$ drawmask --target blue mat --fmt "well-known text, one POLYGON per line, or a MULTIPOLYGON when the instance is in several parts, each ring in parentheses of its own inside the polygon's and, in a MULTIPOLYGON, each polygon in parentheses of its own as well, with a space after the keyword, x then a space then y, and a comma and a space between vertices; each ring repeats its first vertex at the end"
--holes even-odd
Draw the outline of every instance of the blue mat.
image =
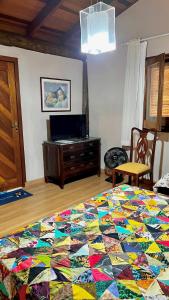
POLYGON ((3 205, 19 200, 32 196, 32 194, 25 191, 26 190, 20 189, 15 189, 17 190, 2 192, 0 192, 0 206, 3 205))

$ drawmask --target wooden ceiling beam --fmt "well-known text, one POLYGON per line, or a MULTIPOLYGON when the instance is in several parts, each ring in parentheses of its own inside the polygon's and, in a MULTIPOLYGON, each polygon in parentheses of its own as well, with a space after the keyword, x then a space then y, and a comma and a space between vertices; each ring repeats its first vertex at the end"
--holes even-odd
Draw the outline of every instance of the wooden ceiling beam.
POLYGON ((50 34, 50 33, 53 34, 54 34, 61 37, 63 36, 64 32, 59 30, 54 29, 46 27, 47 26, 42 26, 40 29, 40 31, 43 31, 44 30, 50 34))
POLYGON ((9 23, 12 22, 23 24, 24 24, 28 25, 29 23, 29 22, 23 19, 15 17, 0 13, 0 19, 2 20, 9 21, 9 23))
POLYGON ((122 4, 126 7, 129 7, 130 6, 130 2, 127 1, 129 0, 118 0, 118 2, 122 4))
POLYGON ((113 0, 112 2, 112 6, 114 6, 118 11, 119 13, 119 11, 122 12, 125 8, 126 10, 126 6, 122 3, 117 0, 113 0))
POLYGON ((45 6, 42 9, 32 22, 30 24, 28 27, 28 34, 29 36, 33 36, 38 29, 42 26, 47 17, 51 14, 61 5, 62 1, 63 0, 49 0, 45 6))
POLYGON ((74 11, 74 10, 67 7, 63 5, 61 5, 60 8, 61 9, 71 14, 78 16, 80 14, 78 12, 74 11))
POLYGON ((2 45, 11 46, 13 46, 33 51, 55 55, 60 56, 72 58, 82 60, 84 59, 84 56, 80 53, 70 46, 71 47, 64 47, 64 45, 49 42, 29 37, 22 36, 19 34, 14 33, 6 32, 0 30, 0 40, 2 45))

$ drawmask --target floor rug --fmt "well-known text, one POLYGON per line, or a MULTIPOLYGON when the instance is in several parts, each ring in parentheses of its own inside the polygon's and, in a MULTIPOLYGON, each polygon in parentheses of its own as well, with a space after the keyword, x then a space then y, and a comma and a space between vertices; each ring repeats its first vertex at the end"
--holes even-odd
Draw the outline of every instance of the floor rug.
POLYGON ((3 192, 0 192, 0 206, 3 205, 16 201, 22 199, 32 196, 32 194, 25 191, 26 190, 20 189, 15 189, 15 190, 3 192))
POLYGON ((108 300, 116 299, 135 300, 169 300, 169 205, 167 201, 156 196, 153 192, 143 190, 125 185, 116 188, 97 195, 91 199, 72 208, 42 219, 22 229, 14 234, 0 239, 0 299, 4 300, 11 299, 25 300, 29 299, 62 300, 87 300, 91 299, 108 300))

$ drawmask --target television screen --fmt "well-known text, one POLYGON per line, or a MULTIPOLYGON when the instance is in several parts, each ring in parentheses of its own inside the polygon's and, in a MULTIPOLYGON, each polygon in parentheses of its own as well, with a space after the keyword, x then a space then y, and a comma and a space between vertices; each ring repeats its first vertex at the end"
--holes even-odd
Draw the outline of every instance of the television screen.
POLYGON ((86 116, 84 115, 51 115, 50 118, 50 125, 51 137, 52 141, 55 141, 61 139, 81 138, 85 138, 86 136, 86 116))

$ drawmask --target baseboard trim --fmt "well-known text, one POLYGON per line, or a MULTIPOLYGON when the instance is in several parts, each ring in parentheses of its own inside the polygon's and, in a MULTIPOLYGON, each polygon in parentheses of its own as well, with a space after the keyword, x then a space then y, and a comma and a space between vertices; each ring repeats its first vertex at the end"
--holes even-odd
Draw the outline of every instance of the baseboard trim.
POLYGON ((40 183, 38 184, 46 182, 44 180, 44 178, 39 178, 37 179, 31 180, 26 182, 25 184, 25 188, 26 187, 31 184, 31 185, 36 184, 40 183))
MULTIPOLYGON (((27 181, 26 180, 25 187, 26 187, 30 185, 31 183, 31 185, 36 184, 40 183, 38 184, 45 183, 44 177, 36 179, 33 180, 27 181)), ((101 169, 101 175, 105 175, 106 177, 105 173, 105 170, 103 169, 101 169)))

